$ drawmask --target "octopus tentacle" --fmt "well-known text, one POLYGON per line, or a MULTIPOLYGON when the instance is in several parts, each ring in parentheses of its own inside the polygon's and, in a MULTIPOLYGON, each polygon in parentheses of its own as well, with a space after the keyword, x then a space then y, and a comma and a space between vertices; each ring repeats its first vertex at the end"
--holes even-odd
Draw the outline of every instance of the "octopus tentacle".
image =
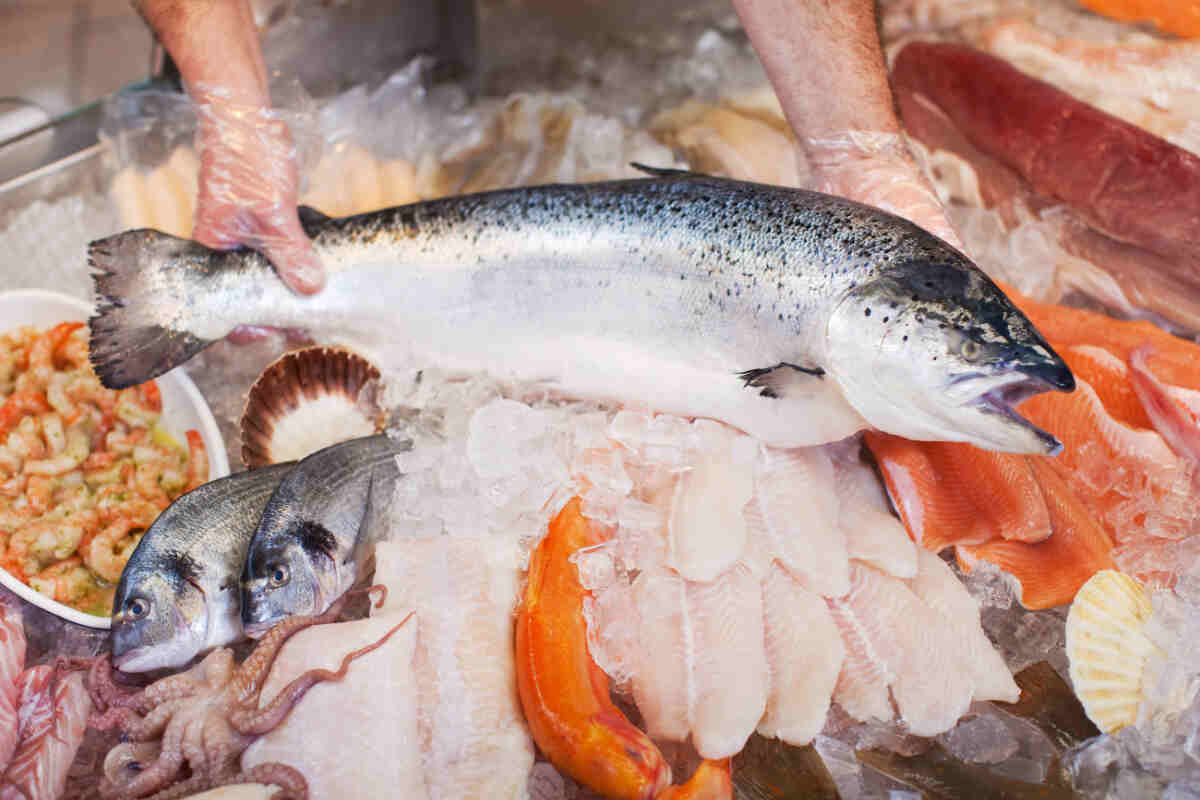
POLYGON ((379 647, 410 620, 415 612, 411 612, 375 642, 351 652, 344 656, 337 672, 324 669, 308 670, 293 680, 279 692, 269 705, 263 708, 236 708, 229 714, 229 724, 240 733, 247 735, 261 735, 275 728, 312 686, 320 682, 341 680, 345 675, 351 662, 379 647))
POLYGON ((268 762, 256 766, 238 776, 235 780, 278 786, 281 790, 271 795, 271 800, 307 800, 308 794, 307 782, 302 773, 287 765, 275 762, 268 762))
POLYGON ((121 727, 123 731, 127 724, 136 724, 141 718, 134 709, 128 707, 114 706, 101 713, 94 713, 89 717, 88 724, 91 728, 102 731, 110 730, 115 727, 121 727))
POLYGON ((203 688, 191 669, 183 673, 162 678, 144 689, 127 702, 144 714, 163 703, 196 695, 200 693, 203 688))
POLYGON ((165 704, 152 709, 144 717, 131 713, 120 722, 122 732, 132 741, 143 742, 152 740, 162 735, 170 721, 176 709, 175 704, 165 704))
POLYGON ((140 797, 154 793, 170 785, 177 778, 183 763, 182 741, 185 730, 183 725, 169 725, 164 732, 161 751, 157 759, 149 764, 141 773, 120 788, 123 797, 140 797))
MULTIPOLYGON (((95 707, 103 711, 109 707, 133 705, 142 690, 120 686, 114 679, 110 654, 106 653, 90 660, 87 684, 89 694, 95 707)), ((78 659, 79 666, 83 666, 87 659, 78 659)), ((74 664, 74 660, 68 663, 74 664)))
POLYGON ((346 604, 347 598, 344 594, 322 614, 313 616, 294 616, 281 621, 259 639, 259 644, 240 666, 234 679, 239 702, 244 703, 256 698, 261 690, 262 684, 281 648, 287 639, 302 629, 315 625, 336 621, 346 604))

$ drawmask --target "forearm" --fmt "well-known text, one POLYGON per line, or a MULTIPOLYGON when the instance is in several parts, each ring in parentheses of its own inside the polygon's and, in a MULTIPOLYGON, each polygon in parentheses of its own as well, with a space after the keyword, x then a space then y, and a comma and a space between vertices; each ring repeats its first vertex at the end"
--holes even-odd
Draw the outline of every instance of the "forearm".
POLYGON ((234 104, 256 108, 270 106, 267 78, 249 0, 134 0, 134 5, 154 31, 179 68, 187 90, 195 97, 218 89, 234 104))
POLYGON ((894 109, 884 58, 877 33, 873 0, 732 0, 735 7, 769 77, 792 128, 802 140, 819 140, 842 136, 848 131, 900 132, 900 125, 894 109))

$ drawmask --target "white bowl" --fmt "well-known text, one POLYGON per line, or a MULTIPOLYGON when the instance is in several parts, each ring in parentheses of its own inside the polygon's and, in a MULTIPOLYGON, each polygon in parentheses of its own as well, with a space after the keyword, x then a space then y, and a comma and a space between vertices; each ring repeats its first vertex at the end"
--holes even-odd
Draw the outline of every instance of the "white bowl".
MULTIPOLYGON (((228 475, 230 470, 224 443, 210 409, 190 379, 177 368, 156 379, 161 392, 163 405, 162 425, 180 442, 185 441, 185 432, 190 429, 198 430, 206 447, 210 465, 209 478, 213 479, 228 475)), ((92 311, 91 304, 79 298, 45 290, 16 290, 0 293, 0 333, 25 325, 47 328, 64 321, 87 321, 92 311)), ((108 629, 111 624, 110 618, 84 613, 46 597, 0 568, 0 583, 28 602, 71 622, 93 628, 108 629)))

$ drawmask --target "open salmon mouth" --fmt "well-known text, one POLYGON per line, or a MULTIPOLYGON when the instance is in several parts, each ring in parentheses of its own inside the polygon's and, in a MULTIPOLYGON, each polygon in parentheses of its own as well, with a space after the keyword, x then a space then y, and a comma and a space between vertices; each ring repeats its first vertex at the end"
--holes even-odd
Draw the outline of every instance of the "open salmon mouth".
POLYGON ((982 393, 972 404, 985 413, 994 414, 1004 417, 1010 422, 1032 433, 1044 445, 1047 455, 1056 455, 1061 451, 1063 446, 1055 436, 1036 426, 1017 412, 1016 407, 1025 400, 1035 395, 1055 389, 1069 391, 1074 388, 1074 380, 1068 371, 1069 382, 1057 376, 1053 383, 1040 376, 1017 373, 1012 380, 982 393), (1070 388, 1064 388, 1068 384, 1070 388))

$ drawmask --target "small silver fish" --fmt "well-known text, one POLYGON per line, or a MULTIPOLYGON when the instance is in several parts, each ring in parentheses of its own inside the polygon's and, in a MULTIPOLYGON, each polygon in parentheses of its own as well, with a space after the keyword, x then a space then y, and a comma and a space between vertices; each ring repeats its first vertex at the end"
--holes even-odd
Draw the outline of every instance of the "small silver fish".
POLYGON ((241 323, 307 328, 324 343, 349 345, 386 369, 433 366, 523 381, 542 381, 565 394, 727 422, 776 447, 827 444, 868 426, 912 439, 960 441, 995 450, 1053 455, 1062 448, 1056 439, 1019 416, 1012 407, 1034 393, 1075 388, 1070 369, 1000 289, 959 251, 905 219, 847 200, 815 192, 650 169, 653 179, 532 187, 439 199, 336 220, 301 208, 302 222, 330 276, 324 291, 299 297, 274 278, 269 261, 250 249, 221 252, 150 230, 131 231, 92 243, 89 252, 99 303, 90 324, 92 363, 106 386, 121 387, 144 381, 178 365, 241 323))
POLYGON ((242 639, 240 580, 248 546, 268 500, 294 464, 285 463, 230 475, 205 484, 177 498, 148 529, 129 558, 116 588, 112 620, 113 664, 127 673, 183 666, 205 651, 242 639))
POLYGON ((321 614, 363 576, 364 566, 373 554, 373 520, 390 497, 399 473, 394 456, 411 448, 411 441, 394 441, 384 433, 334 444, 302 459, 275 490, 250 541, 242 577, 242 622, 247 635, 257 636, 288 616, 321 614))

